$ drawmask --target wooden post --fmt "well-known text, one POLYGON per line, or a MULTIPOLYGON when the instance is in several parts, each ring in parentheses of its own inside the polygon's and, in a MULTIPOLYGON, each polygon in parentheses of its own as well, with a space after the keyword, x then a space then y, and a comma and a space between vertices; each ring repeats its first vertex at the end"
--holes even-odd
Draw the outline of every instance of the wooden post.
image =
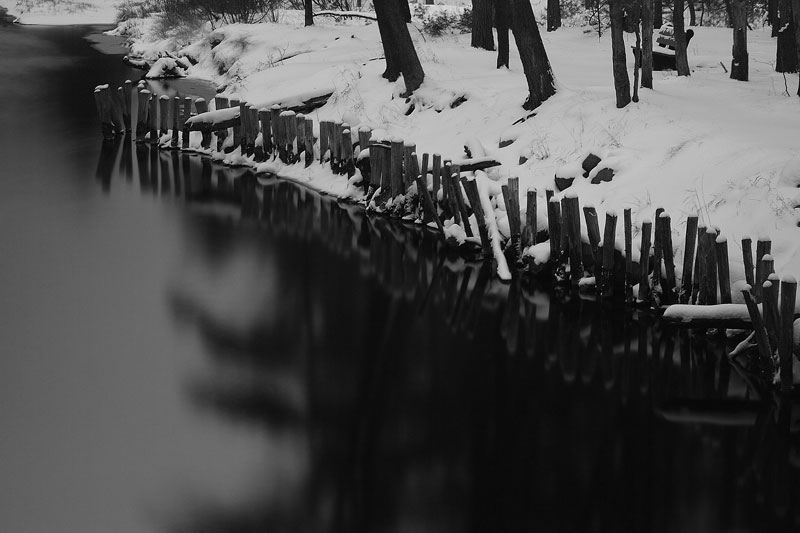
POLYGON ((564 223, 562 230, 568 237, 570 272, 571 284, 573 288, 577 288, 584 272, 582 260, 582 244, 580 226, 580 210, 578 196, 568 191, 563 198, 562 208, 562 212, 564 223))
MULTIPOLYGON (((237 127, 232 127, 233 135, 233 144, 231 148, 233 150, 241 146, 241 128, 237 127)), ((240 108, 240 100, 237 98, 229 98, 229 106, 232 108, 240 108)), ((242 119, 240 111, 240 123, 242 119)), ((198 114, 200 111, 198 108, 198 114)))
POLYGON ((547 203, 548 215, 548 228, 550 248, 550 260, 554 267, 560 259, 561 223, 561 211, 559 202, 552 196, 547 203))
POLYGON ((305 119, 305 168, 309 167, 314 160, 314 142, 313 119, 307 116, 305 119))
POLYGON ((625 297, 626 302, 632 300, 632 279, 633 275, 632 256, 632 213, 631 208, 624 208, 624 228, 625 250, 625 273, 624 277, 625 297))
POLYGON ((342 158, 342 172, 346 174, 350 179, 355 173, 355 165, 353 159, 353 148, 351 134, 351 129, 344 129, 341 134, 342 150, 343 155, 342 158))
POLYGON ((123 87, 124 95, 124 99, 127 119, 125 124, 126 132, 132 132, 133 124, 133 119, 132 115, 133 109, 132 95, 133 89, 132 80, 125 80, 123 87))
POLYGON ((441 185, 440 175, 441 171, 441 161, 442 163, 441 155, 437 153, 434 153, 432 163, 433 164, 432 171, 432 186, 433 184, 432 198, 434 201, 435 205, 438 205, 438 195, 441 185))
POLYGON ((320 163, 324 162, 325 155, 329 148, 329 121, 320 121, 320 163))
POLYGON ((720 293, 720 301, 724 304, 732 302, 729 266, 727 238, 721 235, 715 238, 716 259, 720 293))
POLYGON ((757 306, 750 294, 750 288, 749 286, 742 289, 742 294, 750 316, 752 325, 756 338, 759 355, 766 361, 771 361, 772 357, 772 350, 769 341, 766 329, 757 306))
POLYGON ((756 246, 755 283, 753 287, 754 293, 754 301, 759 304, 762 300, 761 295, 761 285, 767 276, 763 275, 763 267, 762 258, 766 255, 771 253, 771 241, 767 238, 763 237, 759 237, 756 246))
POLYGON ((704 305, 712 305, 717 303, 717 275, 715 245, 716 237, 716 230, 713 228, 707 228, 703 237, 702 256, 698 257, 704 261, 700 273, 700 303, 704 305))
POLYGON ((271 137, 271 128, 270 113, 267 108, 262 108, 258 110, 258 120, 261 128, 262 140, 262 150, 265 157, 269 157, 271 155, 273 148, 271 137))
POLYGON ((161 95, 159 98, 159 115, 160 119, 159 124, 160 136, 168 135, 169 119, 169 114, 170 100, 169 96, 165 95, 161 95))
POLYGON ((790 392, 793 388, 793 353, 794 313, 797 288, 797 283, 794 277, 790 276, 785 276, 781 281, 780 334, 779 353, 781 377, 781 388, 783 392, 790 392))
POLYGON ((761 259, 761 271, 760 276, 756 283, 762 284, 769 278, 770 274, 774 273, 774 260, 771 254, 767 253, 761 259))
POLYGON ((175 96, 172 100, 172 109, 171 113, 172 123, 172 132, 171 147, 175 149, 178 148, 179 142, 180 119, 181 97, 175 96))
POLYGON ((768 334, 770 342, 770 346, 779 346, 780 330, 779 297, 779 278, 776 274, 772 274, 769 279, 762 284, 762 297, 763 295, 762 310, 764 324, 768 334))
POLYGON ((535 188, 531 188, 526 191, 526 226, 524 234, 524 246, 532 246, 536 244, 537 226, 537 192, 535 188))
POLYGON ((155 95, 151 95, 149 101, 148 117, 149 129, 149 144, 156 144, 158 141, 158 102, 155 95))
POLYGON ((286 139, 283 141, 286 147, 286 163, 293 163, 297 160, 296 145, 297 132, 296 113, 290 110, 289 111, 285 111, 281 114, 284 121, 286 139))
POLYGON ((696 243, 698 222, 699 218, 696 214, 687 218, 682 274, 682 287, 680 293, 680 303, 685 304, 689 302, 691 296, 692 286, 692 272, 694 265, 694 255, 696 243))
POLYGON ((519 253, 519 247, 521 235, 521 225, 519 205, 519 177, 512 177, 508 179, 507 184, 501 187, 506 208, 512 244, 519 253))
MULTIPOLYGON (((186 121, 191 117, 192 103, 192 99, 189 97, 184 97, 183 102, 183 121, 181 145, 182 149, 188 149, 190 146, 190 128, 186 125, 186 121)), ((221 152, 221 147, 219 149, 221 152)))
POLYGON ((445 191, 447 191, 447 204, 449 208, 449 212, 453 218, 454 222, 458 224, 462 224, 461 216, 456 199, 452 190, 452 180, 447 179, 447 177, 456 174, 460 180, 460 172, 457 166, 451 164, 449 160, 445 162, 445 173, 442 177, 442 183, 445 191))
POLYGON ((666 277, 662 288, 663 292, 663 301, 667 304, 676 303, 675 292, 676 283, 671 232, 671 218, 666 213, 662 213, 658 216, 661 220, 661 234, 659 240, 661 245, 666 277))
POLYGON ((639 291, 638 292, 638 299, 643 302, 648 303, 650 295, 649 272, 649 260, 651 241, 652 222, 648 219, 642 221, 641 236, 640 269, 639 291))
POLYGON ((361 126, 358 130, 358 136, 359 152, 367 150, 370 144, 370 140, 372 133, 371 129, 367 126, 361 126))
POLYGON ((380 186, 381 180, 381 171, 382 167, 379 159, 382 148, 378 146, 377 140, 370 140, 369 149, 370 173, 370 186, 376 188, 380 186))
POLYGON ((404 143, 402 139, 396 138, 391 141, 390 169, 391 197, 394 198, 403 193, 402 186, 402 173, 403 157, 404 143))
POLYGON ((421 169, 420 172, 425 180, 426 184, 427 182, 427 178, 429 167, 429 155, 428 153, 424 153, 422 157, 421 169))
POLYGON ((273 155, 283 159, 284 156, 283 151, 283 146, 281 134, 281 109, 276 103, 269 109, 270 117, 270 124, 272 132, 273 151, 273 155))
POLYGON ((607 211, 604 230, 603 247, 603 259, 601 275, 601 289, 600 293, 601 297, 613 297, 613 282, 614 260, 617 214, 613 211, 607 211))
POLYGON ((473 237, 473 233, 469 221, 469 217, 464 199, 461 190, 461 184, 458 175, 454 173, 450 177, 450 181, 451 191, 455 199, 461 218, 463 227, 468 237, 473 237))
POLYGON ((584 216, 587 228, 587 232, 594 262, 593 267, 593 271, 596 277, 596 283, 600 283, 600 267, 602 259, 599 255, 600 232, 598 218, 595 208, 590 205, 586 205, 583 209, 584 216))
POLYGON ((404 145, 403 160, 403 188, 406 189, 416 176, 413 174, 411 158, 412 154, 416 153, 416 144, 410 141, 405 141, 404 145))
MULTIPOLYGON (((204 113, 208 111, 207 102, 202 98, 197 98, 194 103, 198 114, 204 113)), ((205 129, 202 133, 201 147, 205 149, 210 148, 211 140, 211 132, 206 130, 205 129)))
POLYGON ((101 131, 104 140, 110 140, 114 138, 114 127, 111 110, 111 101, 110 101, 108 85, 102 85, 95 88, 94 93, 95 101, 101 125, 101 131))
POLYGON ((260 152, 256 153, 255 146, 255 142, 258 136, 259 130, 259 123, 258 108, 251 105, 247 107, 249 132, 248 136, 250 140, 248 148, 248 155, 257 155, 257 160, 259 161, 263 160, 263 148, 260 147, 260 152))
MULTIPOLYGON (((228 129, 218 130, 213 132, 216 138, 216 151, 222 152, 225 141, 228 137, 228 129)), ((229 102, 228 98, 220 96, 215 96, 214 101, 215 109, 218 110, 225 109, 229 108, 229 102)))
POLYGON ((137 114, 136 137, 138 141, 143 141, 148 131, 148 102, 151 94, 150 91, 145 89, 139 90, 137 85, 137 114))
POLYGON ((475 215, 483 248, 484 256, 489 257, 492 255, 491 243, 488 234, 488 230, 486 225, 485 216, 481 202, 476 180, 472 179, 463 178, 462 182, 474 214, 475 215))
POLYGON ((425 210, 429 216, 436 224, 443 238, 445 234, 443 225, 437 213, 427 188, 425 181, 422 176, 418 176, 416 179, 418 193, 421 197, 423 201, 423 205, 425 210))
POLYGON ((695 263, 693 270, 692 294, 689 303, 692 304, 699 304, 702 292, 701 287, 701 279, 705 277, 703 274, 706 267, 704 251, 707 242, 705 237, 707 226, 700 220, 697 230, 697 247, 695 263))
POLYGON ((333 123, 331 131, 331 168, 334 173, 340 173, 341 159, 341 143, 342 121, 336 119, 333 123))
POLYGON ((741 245, 745 278, 748 285, 752 286, 755 284, 754 271, 754 264, 752 252, 752 239, 748 236, 744 236, 741 241, 741 245))
POLYGON ((130 113, 129 104, 130 92, 126 100, 125 88, 121 86, 117 90, 116 100, 119 107, 119 111, 121 115, 121 122, 118 126, 120 132, 124 131, 126 133, 130 131, 130 113))
POLYGON ((297 135, 297 149, 298 159, 301 153, 305 152, 305 136, 306 138, 305 129, 305 116, 302 114, 298 114, 295 116, 297 135))

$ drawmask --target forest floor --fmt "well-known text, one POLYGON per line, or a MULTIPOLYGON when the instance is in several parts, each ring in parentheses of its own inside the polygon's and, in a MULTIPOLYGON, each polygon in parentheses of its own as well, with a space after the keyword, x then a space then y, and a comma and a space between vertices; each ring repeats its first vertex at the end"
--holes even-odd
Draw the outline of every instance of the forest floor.
MULTIPOLYGON (((153 19, 127 21, 115 33, 128 36, 133 53, 154 57, 163 50, 183 53, 200 61, 188 74, 215 81, 226 95, 236 95, 255 105, 267 105, 301 94, 334 93, 327 104, 313 112, 314 121, 341 119, 354 130, 367 125, 379 135, 415 142, 418 153, 440 153, 445 158, 464 158, 464 145, 504 163, 488 172, 489 187, 498 188, 510 176, 520 177, 521 205, 525 209, 525 190, 535 187, 539 197, 539 227, 546 227, 545 190, 554 188, 555 174, 577 177, 569 189, 577 194, 582 205, 594 204, 602 221, 606 212, 633 209, 634 249, 638 249, 638 227, 662 206, 672 218, 676 266, 681 264, 686 216, 698 213, 705 224, 718 227, 730 244, 732 281, 744 278, 738 244, 744 236, 771 238, 776 272, 800 277, 800 141, 800 98, 796 97, 798 77, 774 72, 776 43, 768 27, 749 31, 750 82, 730 80, 732 30, 697 26, 688 51, 691 77, 678 77, 674 71, 654 72, 654 90, 639 89, 640 102, 616 109, 611 68, 610 37, 582 28, 564 28, 542 35, 558 85, 558 93, 537 109, 535 116, 515 125, 528 114, 521 107, 527 95, 527 86, 512 39, 511 69, 495 69, 496 53, 469 47, 469 34, 424 35, 417 19, 411 33, 426 75, 423 85, 409 100, 399 96, 405 90, 402 78, 392 84, 381 77, 385 64, 376 24, 362 19, 341 23, 320 16, 313 27, 302 26, 302 12, 282 12, 278 23, 186 29, 165 35, 153 19), (588 178, 581 177, 580 162, 591 152, 602 161, 588 178), (602 167, 614 170, 613 180, 592 185, 591 179, 602 167), (500 141, 514 141, 500 149, 500 141)), ((296 178, 320 190, 343 195, 348 185, 342 177, 334 179, 317 164, 308 169, 290 169, 296 178)), ((629 73, 633 72, 632 35, 626 35, 629 73)), ((509 232, 500 201, 499 231, 509 232)), ((617 244, 622 242, 622 224, 618 224, 617 244)))

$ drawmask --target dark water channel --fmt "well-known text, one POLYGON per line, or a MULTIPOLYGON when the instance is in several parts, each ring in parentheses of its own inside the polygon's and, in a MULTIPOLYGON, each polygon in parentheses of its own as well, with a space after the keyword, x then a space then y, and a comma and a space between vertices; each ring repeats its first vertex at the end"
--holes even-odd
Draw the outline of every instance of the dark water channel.
MULTIPOLYGON (((257 179, 245 170, 223 169, 198 156, 161 152, 124 142, 102 146, 90 90, 98 83, 137 79, 102 38, 84 39, 90 28, 0 28, 0 70, 5 72, 0 122, 0 531, 21 532, 504 531, 784 531, 798 528, 798 442, 780 428, 769 402, 761 402, 725 359, 730 344, 701 335, 662 329, 645 316, 626 316, 578 299, 564 301, 526 283, 499 284, 488 269, 448 255, 431 235, 376 219, 290 184, 257 179)), ((197 83, 177 88, 182 94, 209 90, 197 83)))

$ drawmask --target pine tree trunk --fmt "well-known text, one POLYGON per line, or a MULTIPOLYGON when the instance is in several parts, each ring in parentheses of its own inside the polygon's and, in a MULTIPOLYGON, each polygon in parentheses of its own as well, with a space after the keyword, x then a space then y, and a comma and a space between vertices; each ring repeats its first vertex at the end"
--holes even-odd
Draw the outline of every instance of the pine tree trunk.
POLYGON ((612 65, 617 108, 623 108, 631 101, 630 84, 626 66, 626 61, 623 26, 624 22, 623 17, 624 17, 622 0, 610 0, 610 11, 612 54, 612 65))
POLYGON ((731 28, 733 27, 733 13, 732 0, 724 0, 724 3, 726 11, 726 27, 731 28))
POLYGON ((374 0, 374 6, 387 64, 383 77, 391 81, 396 81, 402 73, 406 87, 406 95, 411 93, 419 87, 424 79, 424 73, 409 33, 406 21, 408 8, 406 0, 374 0))
POLYGON ((789 73, 798 72, 798 48, 795 36, 795 27, 792 17, 792 0, 780 0, 778 7, 778 27, 776 65, 776 72, 789 73))
POLYGON ((771 37, 777 37, 779 28, 778 23, 778 0, 767 0, 767 21, 771 28, 771 37))
POLYGON ((524 72, 528 83, 529 95, 522 107, 527 110, 533 110, 555 93, 555 83, 552 71, 529 0, 511 0, 509 4, 509 22, 519 53, 524 72))
POLYGON ((313 18, 313 5, 312 0, 304 0, 305 20, 305 27, 314 25, 313 18))
POLYGON ((689 25, 693 27, 696 26, 696 12, 695 7, 694 0, 687 0, 687 4, 689 11, 690 17, 690 21, 689 25))
POLYGON ((688 63, 686 38, 684 16, 684 0, 674 0, 673 23, 675 46, 676 68, 678 76, 689 76, 690 74, 688 63))
POLYGON ((561 18, 560 0, 547 0, 547 31, 549 32, 554 31, 561 27, 562 23, 561 18))
POLYGON ((497 30, 498 49, 497 62, 497 68, 509 67, 509 28, 508 15, 509 7, 508 2, 511 0, 494 0, 495 16, 495 23, 497 30))
POLYGON ((493 9, 492 0, 472 0, 472 23, 471 46, 477 48, 493 51, 495 50, 494 39, 492 29, 493 9))
POLYGON ((747 46, 747 9, 745 0, 734 0, 733 11, 734 20, 732 60, 730 78, 741 81, 748 81, 749 73, 749 64, 747 46))
POLYGON ((662 0, 653 0, 652 6, 652 10, 653 26, 655 30, 659 29, 663 24, 663 9, 662 0))
POLYGON ((642 0, 641 8, 642 30, 641 61, 641 86, 649 89, 653 89, 653 58, 652 54, 653 44, 653 0, 642 0))

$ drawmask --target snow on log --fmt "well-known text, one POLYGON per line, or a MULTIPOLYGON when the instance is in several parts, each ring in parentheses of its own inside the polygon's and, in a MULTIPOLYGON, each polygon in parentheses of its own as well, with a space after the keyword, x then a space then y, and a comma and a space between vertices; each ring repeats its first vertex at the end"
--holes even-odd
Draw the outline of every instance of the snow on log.
POLYGON ((698 305, 675 304, 667 307, 662 317, 663 322, 674 325, 693 328, 721 328, 742 329, 751 327, 751 321, 746 305, 738 304, 698 305))
POLYGON ((706 424, 722 426, 732 426, 753 427, 759 414, 763 409, 763 404, 757 401, 736 399, 675 399, 667 402, 657 410, 657 413, 669 422, 692 424, 706 424))
POLYGON ((465 159, 451 161, 451 165, 458 166, 461 172, 468 172, 487 169, 495 166, 499 166, 501 163, 490 157, 481 157, 477 158, 465 159))
POLYGON ((343 17, 350 18, 361 18, 374 21, 378 20, 374 14, 354 11, 342 11, 324 10, 313 14, 314 17, 321 16, 343 17))

